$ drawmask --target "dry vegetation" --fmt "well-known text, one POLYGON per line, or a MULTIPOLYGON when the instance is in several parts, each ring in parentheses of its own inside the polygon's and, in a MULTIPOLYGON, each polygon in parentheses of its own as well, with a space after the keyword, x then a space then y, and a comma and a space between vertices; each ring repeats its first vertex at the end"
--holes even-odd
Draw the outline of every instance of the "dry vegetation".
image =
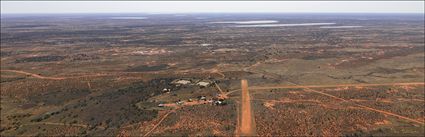
POLYGON ((1 117, 0 136, 172 136, 230 136, 238 134, 240 105, 240 79, 247 79, 250 87, 251 105, 255 117, 256 133, 262 136, 378 136, 424 136, 424 30, 423 15, 409 14, 396 15, 384 14, 359 15, 353 14, 318 14, 313 16, 305 14, 231 14, 227 15, 211 14, 192 14, 185 16, 144 14, 128 15, 102 14, 66 14, 62 15, 30 15, 26 16, 5 15, 1 20, 1 117), (220 24, 211 22, 258 20, 271 20, 284 24, 320 22, 348 26, 363 26, 351 28, 324 28, 320 26, 252 27, 234 27, 235 24, 220 24), (144 19, 111 19, 119 16, 140 16, 144 19), (175 84, 179 80, 188 80, 187 84, 175 84), (368 86, 364 84, 383 84, 376 86, 368 86), (325 87, 319 85, 335 85, 325 87))

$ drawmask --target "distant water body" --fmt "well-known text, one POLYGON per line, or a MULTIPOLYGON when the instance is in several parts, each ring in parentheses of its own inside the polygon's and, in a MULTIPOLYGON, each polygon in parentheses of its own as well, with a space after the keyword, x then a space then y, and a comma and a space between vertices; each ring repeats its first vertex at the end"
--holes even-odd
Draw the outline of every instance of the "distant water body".
POLYGON ((262 24, 246 25, 237 25, 233 27, 284 27, 301 26, 314 26, 329 25, 333 25, 337 23, 299 23, 297 24, 262 24))
POLYGON ((266 24, 273 23, 277 23, 280 21, 272 20, 253 20, 251 21, 227 21, 215 22, 211 22, 209 23, 218 24, 266 24))
POLYGON ((323 26, 319 28, 327 29, 331 29, 346 28, 360 28, 364 26, 323 26))
POLYGON ((110 17, 110 19, 115 19, 128 20, 136 20, 147 19, 147 17, 110 17))

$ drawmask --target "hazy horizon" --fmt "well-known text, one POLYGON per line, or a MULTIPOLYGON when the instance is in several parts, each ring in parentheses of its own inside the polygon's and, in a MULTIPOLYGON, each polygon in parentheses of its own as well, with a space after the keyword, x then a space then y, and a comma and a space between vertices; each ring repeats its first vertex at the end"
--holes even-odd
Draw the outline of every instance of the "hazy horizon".
POLYGON ((411 14, 420 15, 425 14, 425 13, 413 12, 406 13, 406 12, 385 12, 380 13, 372 12, 178 12, 174 13, 170 12, 155 13, 143 12, 124 12, 126 13, 118 12, 83 12, 79 13, 2 13, 0 14, 9 15, 59 15, 63 14, 70 15, 94 14, 104 15, 107 14, 114 14, 129 15, 133 14, 148 15, 167 15, 179 14, 183 15, 185 14, 189 15, 194 14, 192 15, 201 14, 354 14, 352 15, 361 14, 377 14, 375 15, 382 14, 411 14))
POLYGON ((72 14, 77 13, 134 13, 161 14, 214 13, 420 13, 424 14, 424 1, 267 1, 263 2, 255 1, 175 1, 168 2, 164 1, 125 1, 123 2, 111 1, 29 1, 1 1, 1 14, 57 14, 68 13, 72 14))

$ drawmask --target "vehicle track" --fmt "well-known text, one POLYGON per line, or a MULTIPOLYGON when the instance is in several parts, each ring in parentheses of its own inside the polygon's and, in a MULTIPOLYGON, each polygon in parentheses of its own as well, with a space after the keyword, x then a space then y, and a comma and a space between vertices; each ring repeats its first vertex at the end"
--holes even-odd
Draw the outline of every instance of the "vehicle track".
POLYGON ((346 87, 364 87, 383 86, 404 86, 421 85, 425 85, 425 83, 423 82, 411 82, 409 83, 391 83, 373 84, 347 84, 329 85, 308 85, 304 86, 300 85, 288 86, 289 85, 279 86, 271 86, 263 87, 255 86, 248 88, 251 89, 257 90, 268 89, 276 89, 295 88, 327 88, 346 87))
MULTIPOLYGON (((171 74, 169 73, 176 74, 184 74, 188 73, 184 71, 166 72, 112 72, 100 73, 88 74, 84 74, 77 76, 70 76, 56 77, 42 76, 38 74, 24 71, 18 70, 0 70, 0 71, 5 72, 10 72, 22 74, 34 77, 35 78, 41 79, 58 80, 73 79, 77 78, 94 77, 113 76, 119 76, 127 74, 165 74, 163 73, 171 74)), ((224 74, 218 71, 217 72, 213 72, 219 74, 220 76, 224 78, 225 76, 224 74)), ((139 80, 140 76, 129 76, 125 79, 128 79, 132 77, 134 77, 139 80)), ((190 73, 193 74, 206 74, 204 73, 190 73)), ((211 72, 206 72, 209 73, 211 72)))
POLYGON ((226 74, 224 74, 220 71, 218 70, 220 69, 212 69, 210 73, 214 73, 219 75, 223 78, 227 77, 224 75, 226 74))
MULTIPOLYGON (((418 85, 424 85, 424 82, 399 83, 395 83, 375 84, 351 84, 329 85, 318 85, 302 86, 292 82, 289 82, 294 86, 279 86, 257 87, 259 86, 253 87, 248 88, 251 89, 257 90, 266 89, 289 88, 298 88, 305 89, 312 92, 327 96, 340 101, 354 103, 352 104, 360 109, 362 109, 377 112, 386 115, 394 116, 395 117, 415 123, 424 125, 424 121, 417 120, 390 112, 369 107, 364 105, 358 104, 355 102, 348 100, 329 94, 316 90, 310 88, 322 88, 341 87, 345 87, 356 86, 360 87, 377 86, 395 86, 418 85)), ((247 82, 246 80, 242 80, 241 83, 242 86, 241 89, 237 89, 225 94, 227 95, 240 90, 242 91, 241 113, 241 123, 237 125, 240 126, 240 130, 238 131, 241 136, 245 135, 246 136, 252 136, 256 134, 249 134, 252 130, 252 124, 256 123, 249 123, 249 122, 253 116, 247 110, 251 110, 250 106, 247 108, 244 107, 244 105, 250 105, 250 101, 249 96, 247 82), (247 98, 248 95, 248 100, 247 98)))
MULTIPOLYGON (((373 111, 384 114, 384 115, 388 115, 396 117, 400 119, 402 119, 419 124, 420 124, 424 125, 424 121, 421 121, 417 120, 407 117, 403 116, 390 112, 382 110, 377 109, 363 105, 357 103, 353 101, 342 98, 329 94, 316 90, 310 88, 311 86, 310 87, 298 85, 298 84, 293 82, 287 81, 292 84, 293 84, 298 87, 301 88, 305 89, 309 91, 317 93, 323 95, 345 102, 350 102, 354 104, 356 106, 365 109, 373 111)), ((383 84, 340 84, 344 86, 342 87, 351 86, 374 86, 393 85, 424 85, 424 83, 414 82, 412 83, 401 83, 383 84)), ((324 87, 322 86, 312 86, 316 88, 317 87, 324 87)), ((341 87, 340 85, 339 87, 341 87)))
POLYGON ((164 106, 173 108, 173 110, 171 110, 164 115, 157 124, 155 124, 153 128, 143 136, 147 136, 155 130, 169 115, 170 114, 177 111, 179 109, 183 107, 188 106, 199 105, 209 103, 206 101, 194 101, 192 102, 187 102, 181 105, 178 105, 174 103, 164 104, 164 106))
POLYGON ((155 126, 145 134, 142 136, 146 137, 147 136, 155 130, 163 121, 164 120, 173 112, 175 112, 175 110, 170 110, 172 111, 167 112, 160 120, 157 124, 153 125, 155 126))
POLYGON ((304 89, 308 89, 310 91, 327 96, 341 101, 348 102, 352 102, 355 106, 363 108, 369 110, 381 113, 387 115, 389 115, 402 119, 416 123, 424 125, 423 124, 425 123, 422 121, 417 120, 407 117, 403 116, 390 112, 373 108, 369 107, 364 105, 358 104, 355 102, 338 97, 337 97, 333 95, 329 94, 319 91, 307 88, 304 89))
MULTIPOLYGON (((329 85, 308 85, 304 86, 298 85, 281 85, 263 86, 254 86, 248 88, 250 89, 255 90, 259 90, 278 89, 289 89, 302 88, 300 89, 307 88, 328 88, 347 87, 365 87, 384 86, 410 86, 425 85, 425 83, 423 82, 412 82, 408 83, 392 83, 374 84, 347 84, 329 85)), ((241 90, 242 89, 236 89, 226 93, 226 95, 228 95, 241 90)))
POLYGON ((42 76, 38 74, 26 72, 25 71, 13 70, 0 70, 0 71, 7 72, 12 72, 22 74, 31 76, 36 78, 43 79, 58 80, 62 80, 66 78, 62 77, 50 77, 42 76))
POLYGON ((46 122, 39 122, 35 123, 23 124, 24 125, 48 125, 63 126, 69 126, 78 127, 87 128, 88 126, 89 125, 81 124, 68 124, 62 123, 46 122))
POLYGON ((216 82, 214 82, 215 87, 216 87, 219 92, 220 96, 225 99, 228 98, 227 94, 224 92, 216 82))
POLYGON ((52 77, 46 76, 42 76, 38 74, 28 72, 24 71, 16 70, 0 70, 1 71, 6 72, 10 72, 22 74, 34 77, 35 78, 41 79, 58 80, 62 80, 76 78, 91 77, 108 76, 113 75, 117 75, 115 74, 104 74, 100 73, 96 74, 90 74, 78 76, 59 77, 52 77))

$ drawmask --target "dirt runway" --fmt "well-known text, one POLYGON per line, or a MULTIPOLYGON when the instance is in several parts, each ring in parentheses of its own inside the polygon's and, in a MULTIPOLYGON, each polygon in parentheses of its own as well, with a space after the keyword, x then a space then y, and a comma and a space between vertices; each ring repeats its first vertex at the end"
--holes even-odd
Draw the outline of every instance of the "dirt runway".
POLYGON ((241 102, 241 108, 240 119, 241 117, 239 131, 240 136, 254 136, 256 135, 256 131, 255 122, 254 116, 252 112, 253 112, 251 108, 251 102, 249 93, 248 89, 248 85, 247 80, 241 80, 241 87, 242 91, 241 102))

